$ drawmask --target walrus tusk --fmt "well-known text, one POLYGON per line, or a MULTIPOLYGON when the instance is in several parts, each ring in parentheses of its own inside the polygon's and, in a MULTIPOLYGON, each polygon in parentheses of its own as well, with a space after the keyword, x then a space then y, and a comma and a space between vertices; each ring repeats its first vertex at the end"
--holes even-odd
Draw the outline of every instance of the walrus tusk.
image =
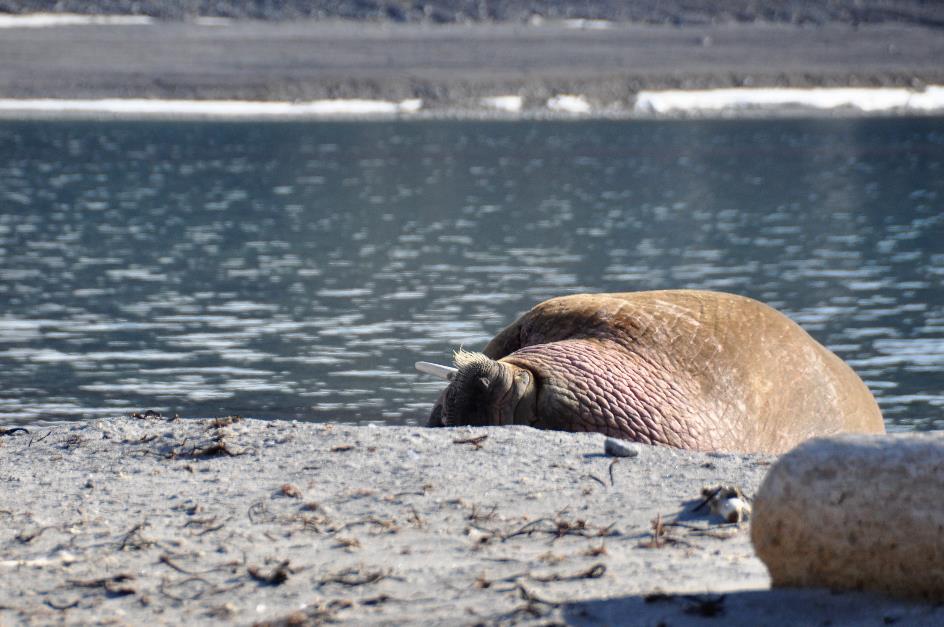
POLYGON ((450 367, 423 361, 419 361, 414 364, 417 371, 434 376, 447 381, 452 381, 458 371, 457 368, 450 367))

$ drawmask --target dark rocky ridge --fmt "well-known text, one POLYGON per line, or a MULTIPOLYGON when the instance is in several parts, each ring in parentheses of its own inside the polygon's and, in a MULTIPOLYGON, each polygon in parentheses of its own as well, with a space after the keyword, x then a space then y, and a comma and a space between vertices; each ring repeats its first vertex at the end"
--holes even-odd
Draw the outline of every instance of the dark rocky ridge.
POLYGON ((825 2, 811 2, 807 0, 636 0, 625 2, 611 0, 228 0, 0 0, 0 12, 14 13, 57 12, 89 14, 127 14, 144 15, 171 20, 182 20, 198 16, 272 20, 290 20, 303 18, 442 23, 465 22, 524 22, 535 18, 558 19, 599 19, 647 24, 669 24, 682 25, 733 22, 757 22, 803 24, 865 24, 896 23, 944 27, 944 3, 933 0, 829 0, 825 2))

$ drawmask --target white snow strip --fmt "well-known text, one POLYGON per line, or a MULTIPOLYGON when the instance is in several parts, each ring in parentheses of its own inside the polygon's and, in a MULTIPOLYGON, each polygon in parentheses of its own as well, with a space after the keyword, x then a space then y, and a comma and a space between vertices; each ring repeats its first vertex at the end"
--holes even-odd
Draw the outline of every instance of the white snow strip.
POLYGON ((808 89, 786 88, 744 88, 697 90, 642 91, 636 96, 635 111, 639 113, 653 113, 660 114, 678 112, 716 111, 758 108, 792 107, 818 109, 850 108, 870 112, 914 109, 929 110, 944 108, 944 87, 932 86, 923 91, 918 91, 901 88, 814 88, 808 89))
POLYGON ((603 30, 611 28, 612 24, 610 21, 601 19, 568 19, 563 22, 564 26, 568 28, 586 30, 603 30))
POLYGON ((908 108, 916 110, 920 110, 927 111, 944 109, 944 86, 927 86, 923 92, 914 92, 909 100, 908 108))
POLYGON ((422 109, 423 100, 419 99, 407 99, 397 103, 397 113, 415 113, 422 109))
POLYGON ((34 14, 0 15, 0 28, 36 28, 81 25, 146 25, 154 22, 153 18, 145 16, 123 15, 89 15, 62 13, 32 13, 34 14))
POLYGON ((233 20, 229 18, 205 16, 203 17, 195 17, 192 21, 195 25, 202 26, 218 27, 223 26, 227 26, 231 24, 233 20))
POLYGON ((391 116, 403 113, 414 113, 422 109, 422 100, 413 99, 397 102, 360 99, 343 99, 302 102, 203 100, 112 99, 87 100, 43 99, 0 99, 0 112, 86 113, 137 116, 201 116, 224 117, 292 116, 307 117, 358 116, 391 116))
POLYGON ((481 99, 481 104, 488 108, 508 112, 519 112, 522 108, 523 104, 523 100, 521 96, 511 95, 489 97, 481 99))
POLYGON ((547 103, 547 108, 553 111, 576 114, 585 114, 591 112, 591 107, 586 98, 580 95, 570 95, 565 94, 555 96, 549 99, 547 103))

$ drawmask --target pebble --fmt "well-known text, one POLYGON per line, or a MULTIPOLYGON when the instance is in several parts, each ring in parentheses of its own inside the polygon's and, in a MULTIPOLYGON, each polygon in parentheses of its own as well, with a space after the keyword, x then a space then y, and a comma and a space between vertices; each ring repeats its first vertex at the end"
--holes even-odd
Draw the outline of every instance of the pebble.
POLYGON ((716 506, 712 508, 712 511, 723 518, 727 523, 739 523, 745 520, 751 514, 751 506, 738 497, 719 500, 716 506))
POLYGON ((608 437, 605 441, 604 451, 608 455, 618 457, 636 457, 639 453, 638 447, 630 443, 617 439, 608 437))

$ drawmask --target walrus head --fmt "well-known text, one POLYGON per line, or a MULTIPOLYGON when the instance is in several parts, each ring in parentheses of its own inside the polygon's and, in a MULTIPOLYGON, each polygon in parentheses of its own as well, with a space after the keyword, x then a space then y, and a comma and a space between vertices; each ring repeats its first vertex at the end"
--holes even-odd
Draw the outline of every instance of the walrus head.
POLYGON ((481 353, 469 352, 460 350, 455 353, 455 369, 421 362, 416 365, 418 370, 445 378, 451 382, 434 409, 429 422, 430 426, 474 425, 478 426, 519 424, 530 425, 535 421, 536 394, 535 377, 529 370, 507 362, 493 360, 481 353))

